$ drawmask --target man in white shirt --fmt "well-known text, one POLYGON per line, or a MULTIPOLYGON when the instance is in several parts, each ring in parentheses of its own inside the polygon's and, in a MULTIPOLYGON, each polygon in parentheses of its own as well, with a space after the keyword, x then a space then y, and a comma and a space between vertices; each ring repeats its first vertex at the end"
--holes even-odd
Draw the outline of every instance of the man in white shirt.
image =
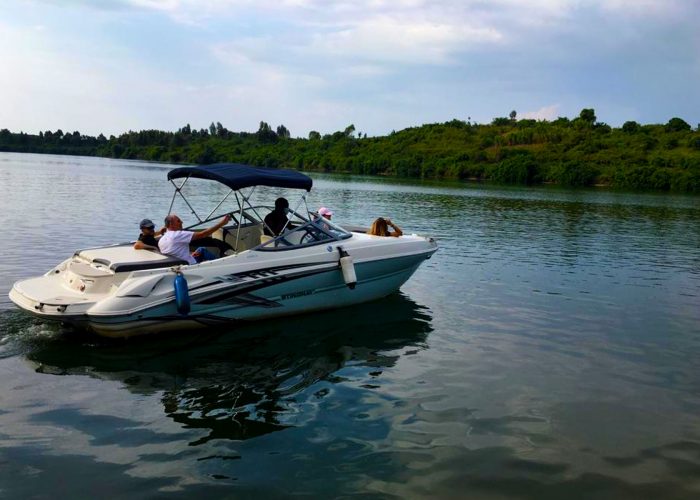
POLYGON ((203 247, 198 248, 195 252, 190 253, 189 245, 191 241, 201 239, 209 236, 219 229, 225 226, 231 219, 229 215, 224 216, 222 220, 213 227, 196 232, 183 230, 183 224, 181 219, 175 214, 171 214, 165 217, 166 232, 159 240, 158 245, 161 253, 165 254, 185 260, 190 264, 195 264, 207 260, 212 260, 216 258, 214 255, 203 247))

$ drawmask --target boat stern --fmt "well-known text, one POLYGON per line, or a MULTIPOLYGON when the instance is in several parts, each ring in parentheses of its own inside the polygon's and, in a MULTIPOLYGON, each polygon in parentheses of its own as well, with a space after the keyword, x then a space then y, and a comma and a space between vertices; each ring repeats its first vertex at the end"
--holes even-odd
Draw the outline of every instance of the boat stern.
POLYGON ((110 292, 114 279, 114 273, 107 269, 95 268, 72 257, 63 262, 42 276, 16 282, 10 291, 9 296, 13 303, 23 310, 42 319, 72 323, 84 320, 87 310, 110 292))
POLYGON ((23 310, 35 316, 48 320, 66 322, 75 322, 84 317, 86 312, 95 302, 94 298, 80 293, 71 291, 60 285, 60 281, 46 276, 16 282, 8 294, 13 303, 23 310))

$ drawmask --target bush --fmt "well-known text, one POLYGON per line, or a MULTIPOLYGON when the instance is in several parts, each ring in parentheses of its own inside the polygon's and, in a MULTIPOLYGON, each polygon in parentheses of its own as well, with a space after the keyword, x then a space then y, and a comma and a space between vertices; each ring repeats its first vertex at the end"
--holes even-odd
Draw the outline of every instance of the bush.
POLYGON ((524 129, 525 128, 529 128, 533 127, 537 125, 537 121, 533 119, 522 119, 517 122, 518 128, 524 129))
POLYGON ((552 171, 553 180, 559 184, 572 187, 592 185, 599 173, 599 169, 586 163, 580 161, 572 160, 560 165, 552 171))
POLYGON ((655 189, 668 190, 670 186, 671 182, 671 175, 669 169, 658 169, 653 172, 649 180, 649 187, 655 189))
POLYGON ((655 148, 658 142, 656 139, 650 136, 644 136, 642 143, 642 148, 643 146, 644 151, 650 151, 655 148))
POLYGON ((495 143, 495 134, 491 134, 493 135, 488 135, 483 137, 479 145, 480 149, 486 149, 493 146, 495 143))
POLYGON ((667 190, 675 185, 677 190, 682 191, 688 191, 692 185, 693 179, 692 175, 684 176, 684 172, 676 169, 656 168, 650 165, 626 168, 622 167, 614 173, 613 179, 615 186, 619 187, 639 189, 658 189, 667 190), (683 181, 679 177, 684 177, 683 181))
POLYGON ((685 171, 676 171, 671 179, 669 188, 673 191, 695 193, 700 193, 700 171, 691 172, 685 171))
POLYGON ((664 148, 668 150, 674 149, 678 147, 679 143, 677 138, 675 137, 669 137, 664 143, 664 148))
POLYGON ((492 120, 492 125, 497 126, 507 126, 512 124, 513 122, 510 118, 504 117, 497 117, 492 120))
POLYGON ((680 118, 676 117, 670 119, 665 128, 666 132, 674 132, 689 131, 691 128, 689 124, 680 118))
POLYGON ((530 158, 534 160, 532 154, 529 150, 521 148, 510 148, 508 149, 504 149, 501 153, 501 158, 503 159, 516 157, 521 156, 525 156, 530 158))
POLYGON ((205 164, 211 164, 216 162, 216 153, 211 147, 207 145, 201 153, 196 156, 196 163, 204 165, 205 164))
POLYGON ((622 127, 622 131, 626 133, 635 133, 639 131, 640 127, 639 123, 635 121, 628 121, 624 123, 622 127))
POLYGON ((696 134, 689 139, 688 144, 689 147, 696 150, 700 150, 700 134, 696 134))
POLYGON ((531 184, 535 179, 537 172, 537 166, 533 158, 527 155, 518 155, 504 160, 492 171, 491 180, 502 183, 511 184, 531 184))

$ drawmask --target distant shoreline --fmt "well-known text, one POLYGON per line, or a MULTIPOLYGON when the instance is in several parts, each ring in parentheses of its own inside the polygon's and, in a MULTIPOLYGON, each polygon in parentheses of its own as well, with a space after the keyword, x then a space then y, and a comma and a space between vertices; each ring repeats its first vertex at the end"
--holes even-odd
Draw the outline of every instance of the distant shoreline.
POLYGON ((665 124, 642 125, 631 121, 616 129, 596 121, 593 109, 584 109, 576 119, 560 118, 553 121, 515 120, 512 112, 510 118, 495 118, 488 126, 458 120, 410 128, 381 137, 367 137, 350 125, 345 130, 322 136, 313 130, 307 138, 291 138, 288 130, 281 124, 275 131, 263 121, 256 133, 229 131, 218 122, 207 129, 194 130, 188 125, 174 132, 148 130, 107 137, 48 131, 35 135, 0 130, 0 152, 63 154, 141 160, 174 163, 203 164, 230 162, 277 168, 288 168, 311 172, 330 172, 416 179, 453 180, 523 185, 551 184, 574 187, 603 187, 688 193, 700 193, 700 132, 678 117, 665 124))

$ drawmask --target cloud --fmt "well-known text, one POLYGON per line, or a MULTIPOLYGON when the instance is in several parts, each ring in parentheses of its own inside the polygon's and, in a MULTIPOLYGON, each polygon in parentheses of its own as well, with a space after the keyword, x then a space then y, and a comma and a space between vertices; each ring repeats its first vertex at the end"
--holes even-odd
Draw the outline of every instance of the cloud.
POLYGON ((135 61, 119 57, 103 58, 99 54, 75 53, 53 39, 54 34, 47 30, 24 31, 5 24, 0 24, 0 59, 10 71, 0 73, 0 122, 33 133, 48 129, 79 130, 85 134, 117 133, 140 126, 147 128, 159 126, 169 128, 166 120, 158 119, 167 114, 175 95, 181 92, 180 84, 170 82, 135 61))
POLYGON ((26 4, 38 3, 65 9, 72 8, 84 8, 92 10, 101 10, 110 11, 129 10, 133 8, 129 0, 101 0, 97 2, 93 0, 29 0, 26 4))
POLYGON ((523 113, 519 116, 519 119, 525 119, 546 120, 551 121, 556 119, 559 115, 559 110, 560 106, 557 104, 547 106, 543 107, 535 111, 530 111, 523 113))
POLYGON ((600 8, 605 11, 613 11, 622 12, 627 15, 632 15, 653 18, 658 16, 667 17, 673 17, 684 11, 684 4, 678 0, 666 0, 662 1, 654 0, 607 0, 600 3, 600 8))
POLYGON ((453 54, 470 48, 481 43, 498 42, 503 36, 494 29, 435 22, 421 22, 400 20, 386 16, 379 16, 364 20, 351 27, 329 33, 317 33, 308 48, 313 53, 356 60, 410 64, 443 64, 454 62, 453 54))
MULTIPOLYGON (((123 0, 133 8, 157 11, 168 15, 175 21, 195 25, 212 20, 265 19, 270 25, 285 28, 273 33, 263 31, 260 36, 283 35, 285 31, 294 30, 300 33, 308 33, 308 45, 299 46, 318 54, 333 54, 367 60, 441 64, 449 61, 454 50, 466 50, 484 43, 499 42, 504 36, 494 26, 484 26, 477 14, 452 2, 445 2, 444 6, 420 0, 395 0, 391 2, 377 0, 339 1, 331 2, 316 0, 237 0, 123 0)), ((232 32, 231 38, 238 37, 232 32)))
MULTIPOLYGON (((151 9, 167 12, 174 12, 183 7, 183 2, 179 0, 126 0, 125 4, 133 6, 138 8, 151 9)), ((206 6, 207 2, 201 2, 206 6)))
POLYGON ((634 0, 261 0, 35 0, 31 3, 9 0, 0 29, 0 58, 6 71, 0 72, 0 126, 26 129, 67 128, 108 133, 141 128, 174 129, 188 122, 197 128, 218 120, 231 129, 250 130, 261 120, 285 125, 296 135, 313 128, 323 133, 341 129, 351 123, 373 135, 404 127, 468 116, 484 124, 512 109, 531 109, 519 116, 553 120, 558 114, 575 116, 582 107, 593 107, 609 123, 624 122, 630 109, 636 110, 634 119, 665 121, 674 113, 693 123, 700 108, 693 83, 700 74, 700 36, 693 22, 700 14, 700 5, 695 2, 634 0))

